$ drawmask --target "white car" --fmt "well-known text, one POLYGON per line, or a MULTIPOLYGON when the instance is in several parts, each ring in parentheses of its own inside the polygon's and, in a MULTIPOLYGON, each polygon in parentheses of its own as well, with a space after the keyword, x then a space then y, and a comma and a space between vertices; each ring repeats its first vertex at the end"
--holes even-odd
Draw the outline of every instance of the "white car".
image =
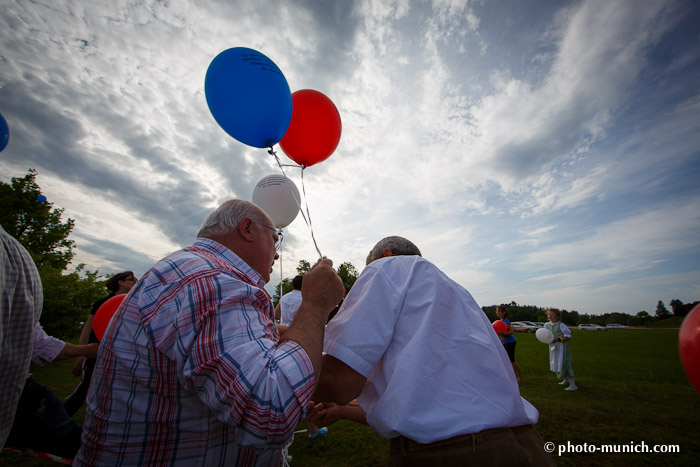
POLYGON ((579 330, 594 331, 604 331, 608 330, 604 327, 596 324, 581 324, 577 326, 579 330))
POLYGON ((511 322, 511 326, 514 332, 523 332, 534 333, 538 328, 537 326, 532 323, 528 322, 511 322))
POLYGON ((607 330, 608 329, 629 329, 629 327, 625 325, 617 324, 610 324, 606 325, 607 330))

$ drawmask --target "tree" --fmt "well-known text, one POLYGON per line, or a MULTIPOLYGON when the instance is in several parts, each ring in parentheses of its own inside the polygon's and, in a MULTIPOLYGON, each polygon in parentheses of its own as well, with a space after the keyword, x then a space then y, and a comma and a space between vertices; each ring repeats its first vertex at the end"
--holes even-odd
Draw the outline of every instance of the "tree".
POLYGON ((30 168, 27 174, 21 178, 13 177, 10 185, 0 182, 0 223, 8 234, 14 237, 28 250, 38 267, 48 265, 59 270, 63 270, 68 266, 74 255, 72 249, 75 243, 67 238, 74 227, 74 220, 69 218, 65 223, 60 220, 64 209, 54 209, 53 204, 45 200, 36 181, 37 172, 30 168))
POLYGON ((74 255, 72 250, 75 245, 68 237, 74 226, 74 221, 69 218, 64 223, 61 219, 64 209, 53 208, 53 204, 46 201, 36 181, 37 171, 30 169, 23 178, 11 178, 11 184, 0 182, 0 223, 7 232, 18 240, 28 250, 35 262, 41 278, 44 298, 41 319, 42 326, 50 334, 65 340, 79 336, 82 323, 87 317, 94 302, 107 293, 103 280, 98 277, 98 273, 84 270, 84 265, 78 265, 72 273, 64 274, 74 255))
POLYGON ((352 264, 348 262, 344 262, 338 267, 337 272, 341 279, 345 288, 346 295, 350 290, 353 285, 356 281, 359 275, 358 271, 352 264))
POLYGON ((655 314, 655 319, 657 320, 661 320, 672 316, 671 314, 666 308, 664 304, 661 300, 659 300, 657 306, 655 314))
POLYGON ((676 299, 672 299, 670 303, 673 312, 673 316, 679 317, 683 317, 687 315, 695 306, 699 302, 688 303, 684 303, 680 300, 676 299))
POLYGON ((105 281, 100 279, 97 272, 84 271, 84 265, 80 264, 73 273, 63 274, 57 269, 44 265, 39 268, 44 294, 44 298, 41 322, 44 329, 49 335, 60 336, 65 339, 75 338, 79 336, 81 329, 91 310, 93 303, 107 295, 108 291, 105 286, 105 281))
POLYGON ((311 264, 308 261, 304 260, 300 260, 299 264, 297 267, 297 271, 298 275, 303 275, 309 272, 311 268, 311 264))
POLYGON ((281 281, 282 290, 282 294, 280 296, 280 283, 277 284, 274 290, 273 296, 272 297, 273 303, 275 306, 279 303, 281 296, 292 291, 293 290, 292 279, 286 278, 281 281))
MULTIPOLYGON (((344 262, 338 267, 337 272, 341 279, 344 285, 346 293, 348 292, 359 276, 357 269, 349 262, 344 262)), ((291 278, 285 278, 275 286, 274 292, 272 298, 275 305, 280 301, 280 283, 282 286, 282 296, 293 289, 291 278)), ((301 275, 308 273, 311 268, 310 262, 305 260, 300 260, 296 269, 298 274, 301 275)))
POLYGON ((670 304, 674 316, 683 316, 682 311, 683 313, 684 303, 680 300, 676 299, 672 299, 669 304, 670 304))

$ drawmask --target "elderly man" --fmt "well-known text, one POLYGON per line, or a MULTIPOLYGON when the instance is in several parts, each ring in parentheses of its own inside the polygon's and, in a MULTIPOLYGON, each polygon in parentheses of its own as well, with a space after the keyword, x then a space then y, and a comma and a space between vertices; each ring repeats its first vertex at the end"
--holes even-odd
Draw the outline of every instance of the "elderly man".
POLYGON ((337 316, 327 325, 321 376, 315 399, 345 404, 358 396, 357 403, 339 407, 319 404, 310 413, 310 420, 316 423, 331 423, 333 418, 343 417, 365 422, 381 435, 390 439, 390 455, 388 465, 554 465, 552 459, 543 449, 544 442, 531 426, 537 422, 539 414, 533 406, 521 397, 506 352, 486 316, 468 292, 423 258, 415 245, 402 237, 388 237, 379 242, 368 255, 366 267, 351 290, 337 316))
POLYGON ((75 465, 278 465, 284 444, 289 438, 313 392, 320 367, 324 325, 330 311, 341 300, 344 288, 329 260, 321 260, 306 276, 303 287, 304 299, 291 326, 280 336, 274 322, 274 310, 269 296, 263 289, 272 272, 278 236, 269 217, 253 203, 230 199, 206 218, 193 244, 162 259, 141 278, 118 309, 102 341, 90 391, 81 447, 75 465))

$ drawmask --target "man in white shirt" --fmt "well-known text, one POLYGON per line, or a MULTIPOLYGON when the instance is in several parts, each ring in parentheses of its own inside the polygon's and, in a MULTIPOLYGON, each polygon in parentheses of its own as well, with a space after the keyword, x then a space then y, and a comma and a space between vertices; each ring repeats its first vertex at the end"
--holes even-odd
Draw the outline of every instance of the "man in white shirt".
MULTIPOLYGON (((423 258, 415 245, 402 237, 388 237, 379 242, 368 255, 366 267, 351 290, 336 317, 327 325, 321 374, 314 399, 344 404, 356 398, 363 413, 345 417, 365 421, 379 434, 391 440, 389 465, 554 465, 551 456, 543 451, 543 440, 532 427, 538 421, 539 413, 531 404, 521 397, 507 354, 487 317, 468 292, 423 258)), ((316 423, 330 423, 331 408, 318 405, 310 412, 316 423)))
POLYGON ((293 290, 290 292, 282 296, 277 306, 276 313, 279 313, 280 324, 284 326, 290 326, 296 313, 302 302, 301 288, 303 281, 303 275, 298 275, 293 278, 292 282, 293 290))

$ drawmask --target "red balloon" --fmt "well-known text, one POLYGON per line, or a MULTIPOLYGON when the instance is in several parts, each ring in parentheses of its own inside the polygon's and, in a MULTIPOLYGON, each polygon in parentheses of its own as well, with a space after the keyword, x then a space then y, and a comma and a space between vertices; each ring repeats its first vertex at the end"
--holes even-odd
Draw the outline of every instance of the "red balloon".
POLYGON ((341 120, 338 110, 330 99, 319 91, 307 89, 297 91, 292 94, 292 116, 288 129, 279 144, 287 156, 301 166, 308 167, 325 160, 334 152, 339 142, 341 134, 341 120))
POLYGON ((679 332, 679 352, 684 369, 688 378, 696 390, 700 395, 700 305, 696 305, 684 319, 679 332))
POLYGON ((502 335, 506 333, 508 329, 507 325, 504 321, 500 320, 495 320, 492 325, 495 331, 498 335, 502 335))
POLYGON ((105 332, 112 317, 126 296, 126 294, 120 294, 112 297, 105 301, 97 310, 93 318, 93 331, 98 339, 101 340, 105 332))

